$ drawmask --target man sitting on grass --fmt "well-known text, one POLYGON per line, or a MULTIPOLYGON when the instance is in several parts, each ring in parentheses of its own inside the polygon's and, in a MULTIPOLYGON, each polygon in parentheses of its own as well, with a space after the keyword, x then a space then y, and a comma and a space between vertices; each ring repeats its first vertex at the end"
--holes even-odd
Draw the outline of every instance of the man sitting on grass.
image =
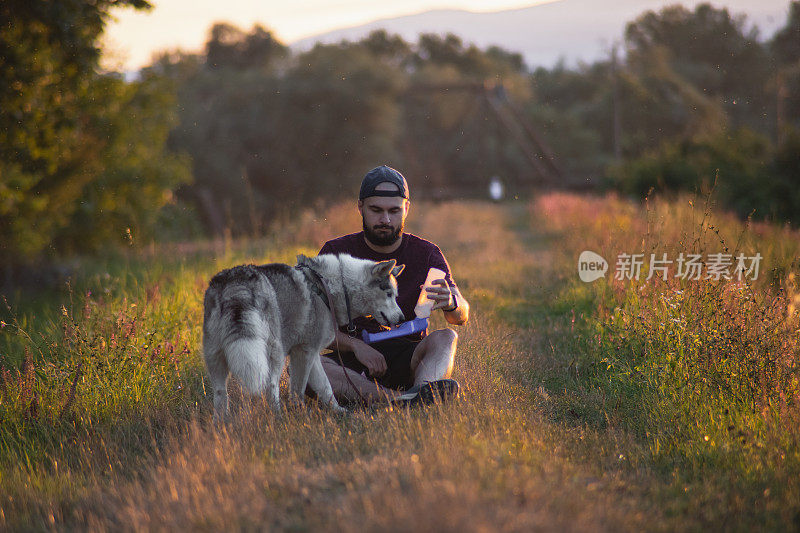
MULTIPOLYGON (((444 279, 436 280, 427 295, 435 302, 432 310, 441 309, 449 324, 462 325, 468 321, 469 304, 460 293, 450 273, 449 266, 440 249, 433 243, 403 231, 410 204, 408 185, 401 173, 387 166, 380 166, 368 172, 362 182, 357 206, 362 216, 363 231, 343 236, 326 242, 319 253, 348 254, 354 257, 378 261, 393 259, 405 267, 398 277, 398 303, 407 321, 415 317, 414 309, 429 269, 438 268, 446 273, 444 279)), ((450 327, 428 333, 424 332, 382 341, 369 345, 358 338, 352 337, 344 330, 336 332, 336 338, 330 347, 334 352, 322 356, 323 367, 338 400, 347 402, 362 399, 370 402, 388 401, 410 405, 451 398, 458 394, 458 382, 448 378, 452 371, 458 336, 450 327), (339 356, 346 368, 341 367, 339 356)), ((360 319, 356 321, 357 331, 378 332, 382 327, 374 320, 360 319)))

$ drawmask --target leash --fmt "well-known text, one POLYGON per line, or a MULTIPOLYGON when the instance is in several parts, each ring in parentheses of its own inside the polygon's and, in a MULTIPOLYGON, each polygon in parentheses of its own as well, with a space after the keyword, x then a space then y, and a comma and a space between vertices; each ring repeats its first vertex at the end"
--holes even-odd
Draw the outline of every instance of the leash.
MULTIPOLYGON (((367 404, 368 402, 360 392, 351 379, 343 362, 336 333, 339 329, 338 322, 335 315, 334 301, 329 290, 327 285, 322 277, 314 270, 306 265, 298 265, 297 268, 302 271, 306 270, 312 274, 316 280, 323 288, 326 301, 325 302, 330 311, 334 326, 334 338, 336 346, 336 351, 339 363, 348 382, 363 403, 367 404)), ((353 321, 349 294, 344 283, 343 271, 340 264, 340 271, 342 279, 342 286, 344 294, 348 321, 347 330, 348 334, 351 338, 355 337, 356 328, 353 321)))

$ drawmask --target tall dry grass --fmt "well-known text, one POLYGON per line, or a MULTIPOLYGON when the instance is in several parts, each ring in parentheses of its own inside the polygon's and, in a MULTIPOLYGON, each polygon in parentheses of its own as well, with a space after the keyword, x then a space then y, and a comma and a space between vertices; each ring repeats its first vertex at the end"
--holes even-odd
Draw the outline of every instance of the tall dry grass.
POLYGON ((42 529, 83 528, 95 530, 212 529, 443 530, 586 529, 638 523, 644 518, 620 471, 604 479, 593 466, 571 464, 564 450, 554 449, 557 432, 542 431, 541 396, 532 395, 527 371, 534 356, 528 335, 503 318, 502 309, 524 306, 521 290, 541 256, 529 252, 508 228, 525 210, 475 203, 415 204, 408 229, 437 241, 447 254, 463 292, 472 303, 472 321, 460 330, 455 376, 464 386, 461 401, 423 411, 362 410, 342 419, 316 408, 294 410, 274 419, 262 400, 244 397, 233 382, 234 422, 217 432, 211 424, 210 403, 199 352, 200 301, 205 282, 214 271, 239 262, 291 261, 297 252, 314 253, 327 237, 360 229, 353 210, 311 211, 281 229, 259 256, 250 246, 230 243, 211 257, 193 249, 194 260, 156 276, 132 276, 138 281, 104 297, 82 296, 46 330, 33 333, 17 325, 20 336, 40 334, 32 364, 13 376, 2 405, 0 519, 3 526, 42 529), (35 417, 30 414, 30 394, 21 402, 17 389, 35 390, 40 407, 35 417))
MULTIPOLYGON (((795 306, 800 237, 796 229, 744 222, 717 210, 706 200, 686 196, 673 200, 656 199, 640 206, 613 196, 592 198, 555 194, 540 198, 531 208, 531 222, 559 237, 559 260, 568 276, 558 304, 578 314, 578 337, 586 339, 575 364, 584 367, 585 382, 601 393, 602 424, 623 427, 638 439, 643 448, 642 460, 685 485, 703 493, 698 501, 706 504, 720 494, 750 506, 750 514, 774 526, 800 519, 800 377, 800 334, 795 306), (715 279, 704 272, 698 281, 677 278, 674 264, 665 281, 657 275, 647 280, 650 253, 674 259, 682 252, 700 254, 704 259, 714 253, 762 255, 761 271, 757 279, 715 279), (610 261, 608 276, 591 284, 577 280, 577 259, 582 250, 593 250, 610 261), (615 279, 615 258, 620 254, 645 253, 641 279, 615 279)), ((712 520, 731 515, 729 500, 721 512, 708 512, 712 520)))
MULTIPOLYGON (((792 523, 797 483, 788 478, 797 460, 793 441, 750 447, 747 458, 776 473, 769 481, 750 470, 709 458, 707 441, 653 450, 656 423, 665 424, 657 439, 687 431, 686 421, 651 408, 669 404, 667 393, 678 384, 656 364, 636 370, 635 346, 655 361, 659 346, 647 344, 656 317, 658 297, 628 286, 577 284, 573 253, 594 238, 600 253, 641 242, 653 215, 624 200, 548 195, 527 206, 518 202, 496 205, 478 202, 414 203, 407 229, 437 242, 447 254, 456 279, 473 308, 470 323, 459 329, 459 346, 454 375, 464 387, 459 401, 422 411, 359 410, 340 418, 313 405, 272 416, 263 399, 244 396, 236 383, 231 383, 233 422, 215 430, 199 347, 202 291, 213 272, 240 262, 292 262, 296 253, 315 253, 325 239, 361 228, 353 205, 312 209, 260 240, 209 246, 130 259, 119 269, 77 283, 72 302, 46 319, 20 316, 3 330, 13 354, 3 353, 3 363, 29 358, 27 365, 7 364, 0 406, 0 526, 13 529, 170 530, 180 529, 469 530, 552 530, 687 529, 785 526, 792 523), (644 317, 625 330, 612 316, 637 317, 634 302, 644 317)), ((789 245, 773 245, 773 257, 792 253, 789 245)), ((772 242, 774 228, 757 238, 772 242)), ((707 433, 718 449, 724 442, 707 433)), ((446 326, 439 316, 433 326, 446 326)))

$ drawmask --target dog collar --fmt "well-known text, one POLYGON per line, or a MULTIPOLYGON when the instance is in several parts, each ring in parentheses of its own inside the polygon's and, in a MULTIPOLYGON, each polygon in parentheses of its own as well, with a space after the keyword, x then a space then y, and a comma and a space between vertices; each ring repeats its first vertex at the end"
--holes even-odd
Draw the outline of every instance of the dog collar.
POLYGON ((326 306, 331 310, 331 304, 329 301, 324 289, 324 282, 317 272, 305 265, 298 265, 294 268, 302 273, 310 290, 322 299, 326 306))
MULTIPOLYGON (((303 273, 309 288, 320 297, 333 315, 332 299, 323 278, 314 270, 306 265, 298 265, 294 267, 303 273)), ((351 310, 351 305, 348 291, 343 283, 342 288, 344 293, 348 323, 347 330, 351 337, 355 335, 356 328, 353 321, 351 310)), ((338 322, 334 325, 338 328, 338 322)), ((334 313, 334 323, 335 321, 335 315, 334 313)))

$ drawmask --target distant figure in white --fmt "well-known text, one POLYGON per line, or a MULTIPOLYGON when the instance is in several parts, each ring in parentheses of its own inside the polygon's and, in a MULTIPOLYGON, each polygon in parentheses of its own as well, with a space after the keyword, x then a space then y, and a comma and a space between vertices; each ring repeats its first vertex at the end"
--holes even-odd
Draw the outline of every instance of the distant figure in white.
POLYGON ((490 181, 489 188, 489 195, 492 200, 497 202, 503 199, 504 195, 504 186, 499 177, 493 176, 490 181))

